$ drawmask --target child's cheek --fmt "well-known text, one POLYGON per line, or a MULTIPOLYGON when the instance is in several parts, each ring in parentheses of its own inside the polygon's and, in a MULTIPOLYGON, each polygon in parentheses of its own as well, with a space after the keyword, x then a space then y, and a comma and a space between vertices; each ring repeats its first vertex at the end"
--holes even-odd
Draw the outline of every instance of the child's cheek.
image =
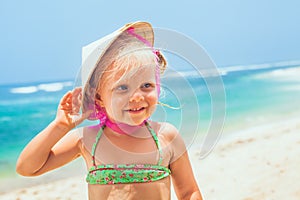
POLYGON ((155 105, 156 105, 158 101, 157 93, 158 92, 154 91, 152 92, 147 95, 147 99, 148 103, 150 106, 155 105))

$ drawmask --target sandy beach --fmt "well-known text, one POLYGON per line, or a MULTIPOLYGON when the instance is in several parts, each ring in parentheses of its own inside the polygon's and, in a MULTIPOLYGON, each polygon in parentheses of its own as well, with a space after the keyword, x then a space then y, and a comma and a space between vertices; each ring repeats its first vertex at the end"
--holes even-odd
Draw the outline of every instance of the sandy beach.
MULTIPOLYGON (((200 159, 200 152, 196 150, 190 150, 190 156, 194 171, 204 199, 211 200, 257 200, 273 200, 286 199, 293 200, 300 199, 300 136, 299 132, 300 128, 300 118, 295 117, 288 119, 283 119, 265 124, 230 133, 223 134, 215 149, 204 159, 200 159)), ((87 199, 87 188, 84 179, 84 171, 82 167, 77 176, 67 177, 61 180, 53 180, 48 181, 46 177, 51 177, 51 173, 44 177, 39 177, 40 182, 35 184, 35 186, 25 187, 20 184, 19 188, 2 192, 0 195, 0 200, 36 200, 41 199, 45 200, 60 199, 87 199)), ((20 178, 25 183, 28 178, 20 178)), ((71 166, 67 166, 62 170, 67 170, 71 166)), ((53 172, 57 177, 60 172, 53 172)), ((176 199, 173 192, 172 197, 176 199)))
POLYGON ((215 149, 209 156, 202 160, 197 160, 197 152, 193 156, 193 162, 197 179, 204 197, 204 199, 213 200, 225 199, 232 200, 277 200, 286 199, 293 200, 300 199, 300 136, 299 132, 300 128, 300 117, 281 121, 275 121, 269 124, 255 127, 235 133, 220 141, 215 149))

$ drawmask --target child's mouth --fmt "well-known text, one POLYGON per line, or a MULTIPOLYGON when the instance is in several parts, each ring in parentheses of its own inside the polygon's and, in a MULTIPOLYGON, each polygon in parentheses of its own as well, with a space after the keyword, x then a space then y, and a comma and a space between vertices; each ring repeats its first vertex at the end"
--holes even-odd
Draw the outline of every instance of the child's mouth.
POLYGON ((134 114, 142 112, 145 108, 146 107, 143 107, 139 108, 133 108, 126 110, 130 113, 136 113, 134 114))

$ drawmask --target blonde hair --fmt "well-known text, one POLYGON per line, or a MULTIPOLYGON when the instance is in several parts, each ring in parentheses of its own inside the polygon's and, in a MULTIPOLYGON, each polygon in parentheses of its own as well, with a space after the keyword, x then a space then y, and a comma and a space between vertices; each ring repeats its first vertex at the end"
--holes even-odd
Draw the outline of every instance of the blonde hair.
MULTIPOLYGON (((96 112, 95 98, 100 98, 97 93, 102 87, 118 73, 122 72, 124 76, 124 74, 129 71, 133 73, 141 67, 153 66, 153 63, 155 63, 154 67, 158 67, 159 73, 163 73, 165 71, 167 63, 163 55, 159 51, 154 52, 153 48, 149 47, 141 41, 125 32, 123 32, 110 46, 103 55, 97 63, 89 81, 86 84, 83 99, 82 112, 93 109, 96 112), (102 75, 106 73, 109 75, 104 80, 102 75)), ((95 117, 90 117, 91 119, 95 117)))

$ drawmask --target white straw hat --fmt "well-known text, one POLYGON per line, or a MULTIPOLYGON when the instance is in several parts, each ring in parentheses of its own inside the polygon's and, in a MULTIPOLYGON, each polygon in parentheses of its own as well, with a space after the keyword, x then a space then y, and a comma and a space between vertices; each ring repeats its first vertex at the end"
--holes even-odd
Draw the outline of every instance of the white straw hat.
MULTIPOLYGON (((94 109, 94 102, 88 100, 87 96, 88 96, 87 92, 91 89, 90 86, 90 81, 95 70, 99 66, 103 66, 99 63, 101 63, 106 59, 105 55, 107 51, 118 38, 121 34, 130 29, 134 29, 134 33, 138 35, 144 39, 153 47, 154 41, 154 34, 153 29, 150 23, 146 22, 132 22, 134 23, 129 23, 119 29, 108 35, 83 47, 82 50, 82 65, 80 73, 81 83, 84 88, 83 91, 83 106, 82 111, 84 112, 88 109, 94 109)), ((114 61, 107 61, 107 59, 105 63, 111 63, 114 61)), ((92 115, 89 119, 95 119, 92 115)), ((92 98, 94 97, 89 97, 92 98)))

